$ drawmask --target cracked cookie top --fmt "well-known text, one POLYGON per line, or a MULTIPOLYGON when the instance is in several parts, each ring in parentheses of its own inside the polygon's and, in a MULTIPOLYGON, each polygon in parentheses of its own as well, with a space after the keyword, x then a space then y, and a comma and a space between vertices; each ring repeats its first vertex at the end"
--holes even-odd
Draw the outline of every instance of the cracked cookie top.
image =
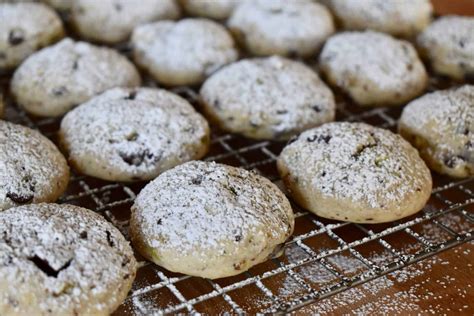
POLYGON ((28 203, 51 202, 56 200, 65 190, 69 179, 69 168, 65 159, 53 143, 38 132, 29 128, 19 125, 0 120, 0 211, 16 206, 28 203))
POLYGON ((136 262, 129 244, 114 226, 93 212, 77 206, 41 203, 13 208, 0 213, 0 289, 0 314, 25 314, 29 312, 35 314, 67 315, 90 314, 106 315, 112 312, 122 301, 130 288, 136 272, 136 262))
POLYGON ((165 170, 187 161, 200 158, 207 152, 210 132, 207 122, 185 99, 164 90, 148 88, 127 89, 123 88, 115 88, 104 93, 81 105, 66 115, 61 123, 60 134, 61 143, 67 151, 72 165, 85 174, 113 181, 151 180, 165 170))

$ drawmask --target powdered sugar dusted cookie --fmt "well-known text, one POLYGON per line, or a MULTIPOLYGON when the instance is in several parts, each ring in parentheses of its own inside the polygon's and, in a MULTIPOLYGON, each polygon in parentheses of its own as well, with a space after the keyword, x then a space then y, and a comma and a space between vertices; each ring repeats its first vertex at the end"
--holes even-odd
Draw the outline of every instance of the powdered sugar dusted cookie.
POLYGON ((151 180, 166 170, 187 161, 201 158, 208 150, 210 134, 207 122, 185 99, 164 90, 147 88, 131 89, 116 88, 108 91, 83 104, 66 115, 61 123, 60 139, 69 156, 70 163, 82 173, 107 180, 118 181, 151 180))
POLYGON ((64 36, 64 32, 61 20, 57 14, 52 9, 45 5, 37 3, 0 3, 0 70, 8 70, 14 68, 30 55, 42 47, 50 44, 64 36))
POLYGON ((375 0, 324 0, 322 2, 328 5, 343 28, 355 30, 362 30, 371 29, 377 31, 391 34, 397 36, 412 37, 425 28, 430 22, 433 9, 429 0, 411 0, 407 1, 403 0, 399 1, 375 0))
POLYGON ((365 32, 348 32, 337 34, 328 40, 320 56, 320 67, 330 83, 347 93, 354 101, 363 106, 373 106, 396 105, 402 104, 412 99, 422 93, 426 87, 428 78, 426 71, 415 50, 409 42, 398 40, 388 35, 370 31, 365 32))
POLYGON ((327 218, 360 223, 378 223, 392 221, 408 216, 422 209, 430 196, 432 185, 431 173, 416 151, 409 143, 399 136, 387 130, 360 123, 337 122, 327 124, 303 133, 283 149, 277 163, 279 172, 290 194, 299 205, 320 216, 327 218))
POLYGON ((146 70, 159 82, 165 85, 174 86, 199 84, 214 71, 223 66, 236 60, 238 55, 232 38, 225 28, 214 22, 204 19, 185 19, 177 22, 169 21, 163 21, 141 26, 135 29, 132 36, 132 41, 134 48, 134 56, 135 62, 146 70))
POLYGON ((468 79, 474 80, 474 17, 446 16, 438 19, 432 24, 418 37, 417 41, 423 55, 428 57, 434 70, 439 73, 459 80, 468 79))
POLYGON ((286 197, 275 185, 265 178, 251 172, 239 168, 208 162, 195 161, 184 164, 164 173, 145 187, 138 196, 132 208, 131 227, 132 242, 142 255, 155 263, 172 271, 214 279, 238 274, 267 259, 292 234, 294 226, 294 216, 290 205, 286 197))
POLYGON ((134 280, 137 266, 131 247, 118 230, 99 215, 87 209, 70 205, 46 204, 42 203, 14 208, 0 213, 0 315, 110 315, 125 298, 134 280))
POLYGON ((181 3, 184 9, 188 14, 198 16, 222 20, 228 18, 237 4, 243 0, 180 0, 181 3))
POLYGON ((29 57, 15 72, 11 84, 11 90, 17 101, 27 111, 38 116, 60 116, 79 104, 86 101, 93 96, 113 87, 122 86, 134 87, 139 85, 141 81, 138 72, 132 63, 123 56, 111 49, 103 47, 99 47, 83 42, 75 42, 70 39, 65 39, 55 45, 44 49, 29 57))
POLYGON ((399 132, 419 150, 421 155, 432 169, 440 173, 456 177, 463 177, 474 176, 474 86, 466 85, 459 88, 431 93, 411 102, 405 107, 399 122, 399 132))
POLYGON ((317 74, 304 64, 280 57, 275 57, 243 60, 225 67, 214 74, 204 83, 200 92, 203 106, 206 113, 212 119, 223 129, 235 133, 240 133, 250 138, 265 139, 286 139, 306 129, 318 126, 335 118, 335 103, 333 94, 319 78, 317 74))
POLYGON ((292 55, 297 55, 305 57, 312 55, 321 47, 324 42, 335 30, 332 18, 328 10, 323 6, 308 0, 255 0, 253 1, 245 1, 234 10, 228 22, 228 26, 250 53, 257 55, 270 55, 275 54, 287 56, 292 55))
POLYGON ((69 169, 65 159, 52 142, 38 132, 29 128, 19 125, 0 120, 0 212, 12 207, 28 203, 52 202, 58 199, 66 189, 69 179, 69 169))
POLYGON ((81 36, 89 40, 107 43, 115 43, 127 40, 134 28, 142 24, 164 19, 174 19, 178 18, 180 14, 178 5, 172 0, 73 0, 72 11, 71 17, 73 26, 81 36))

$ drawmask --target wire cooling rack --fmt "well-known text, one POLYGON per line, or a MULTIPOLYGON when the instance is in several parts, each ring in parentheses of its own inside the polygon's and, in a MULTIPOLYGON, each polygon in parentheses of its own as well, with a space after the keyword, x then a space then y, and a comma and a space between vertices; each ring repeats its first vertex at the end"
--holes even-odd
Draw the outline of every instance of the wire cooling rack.
MULTIPOLYGON (((172 273, 146 261, 136 252, 137 257, 140 262, 136 280, 128 297, 114 314, 119 315, 146 315, 188 312, 222 313, 291 312, 303 306, 379 277, 452 247, 473 240, 474 226, 474 179, 455 180, 434 174, 434 188, 430 199, 423 211, 408 218, 388 224, 365 225, 331 221, 317 217, 293 205, 296 217, 295 233, 286 244, 284 255, 267 261, 237 276, 214 281, 172 273)), ((145 183, 113 183, 79 175, 73 174, 68 190, 59 202, 79 205, 96 211, 117 226, 127 238, 130 209, 134 199, 145 183)), ((210 153, 204 159, 254 170, 267 177, 282 187, 275 165, 275 159, 285 144, 280 142, 264 141, 253 141, 234 135, 214 131, 210 153)), ((401 107, 368 109, 349 104, 342 96, 338 101, 337 120, 359 121, 394 130, 401 111, 401 107)), ((8 120, 38 129, 55 141, 60 119, 37 119, 30 117, 11 101, 7 105, 5 116, 8 120)), ((196 94, 192 89, 179 89, 175 91, 194 102, 196 94)), ((445 85, 437 79, 432 79, 431 89, 445 85)))

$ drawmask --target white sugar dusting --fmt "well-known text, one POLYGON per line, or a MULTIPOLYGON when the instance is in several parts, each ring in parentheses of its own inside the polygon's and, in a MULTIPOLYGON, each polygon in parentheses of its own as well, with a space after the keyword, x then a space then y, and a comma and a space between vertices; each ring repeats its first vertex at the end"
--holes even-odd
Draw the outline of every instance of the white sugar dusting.
POLYGON ((280 159, 289 170, 291 175, 299 185, 313 187, 325 196, 346 199, 367 204, 370 207, 383 209, 385 204, 396 201, 402 201, 416 189, 424 189, 427 184, 431 183, 431 177, 429 171, 414 149, 405 141, 401 137, 383 129, 375 128, 363 123, 329 123, 315 129, 304 132, 292 143, 283 149, 280 159))
POLYGON ((138 196, 133 207, 134 218, 141 228, 141 233, 150 246, 161 249, 174 249, 180 253, 194 253, 198 257, 213 249, 220 251, 224 250, 223 245, 234 242, 237 248, 242 241, 250 239, 262 233, 263 227, 270 240, 279 240, 282 235, 286 236, 292 231, 293 223, 291 210, 285 196, 269 181, 248 171, 214 163, 190 162, 166 172, 146 186, 138 196))
POLYGON ((12 79, 12 91, 18 102, 24 106, 27 110, 37 114, 56 116, 64 113, 73 107, 110 88, 120 86, 136 86, 140 84, 140 77, 134 65, 116 51, 108 48, 95 46, 85 42, 75 42, 68 38, 56 44, 43 49, 29 57, 16 71, 12 79))
POLYGON ((250 133, 269 138, 280 137, 289 137, 306 129, 334 120, 335 116, 335 102, 333 94, 313 70, 301 63, 275 56, 267 58, 243 60, 225 67, 213 75, 206 81, 201 89, 200 94, 205 105, 214 117, 218 118, 226 128, 235 132, 250 133))
POLYGON ((69 176, 69 171, 66 161, 62 155, 52 142, 38 132, 23 126, 3 121, 0 121, 0 211, 22 204, 32 202, 43 202, 59 196, 66 187, 69 176))
POLYGON ((199 159, 207 150, 209 134, 209 127, 204 118, 186 101, 180 97, 164 90, 148 88, 131 89, 117 88, 108 91, 94 98, 78 107, 66 115, 62 121, 60 133, 62 142, 68 150, 69 158, 85 172, 108 179, 115 179, 127 181, 141 179, 152 179, 162 172, 180 163, 194 159, 199 159))
POLYGON ((93 212, 72 205, 36 204, 8 210, 0 214, 0 259, 0 279, 9 283, 5 290, 0 293, 0 307, 6 308, 6 312, 23 313, 32 312, 31 308, 38 308, 34 312, 58 314, 72 314, 75 310, 78 314, 99 312, 109 313, 121 303, 133 281, 136 269, 136 264, 131 247, 115 227, 93 212), (34 292, 40 304, 36 307, 27 299, 34 292))
POLYGON ((157 81, 173 85, 197 84, 201 82, 209 75, 222 66, 236 60, 238 55, 232 38, 225 28, 219 24, 205 19, 183 19, 178 22, 168 21, 162 21, 143 25, 136 28, 132 35, 135 61, 153 75, 157 81))

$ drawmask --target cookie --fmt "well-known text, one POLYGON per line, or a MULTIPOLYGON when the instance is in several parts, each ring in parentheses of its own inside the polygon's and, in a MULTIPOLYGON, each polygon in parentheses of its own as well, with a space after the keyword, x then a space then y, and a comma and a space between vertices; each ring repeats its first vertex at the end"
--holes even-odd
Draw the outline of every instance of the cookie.
POLYGON ((162 21, 140 26, 135 29, 132 36, 133 49, 135 62, 152 75, 159 83, 169 86, 192 85, 201 83, 208 76, 219 68, 236 60, 238 56, 232 37, 223 26, 206 19, 184 19, 177 22, 169 21, 162 21))
POLYGON ((316 73, 304 64, 280 57, 272 57, 242 60, 227 66, 212 75, 202 86, 200 94, 205 113, 223 129, 230 132, 242 134, 250 138, 263 139, 287 139, 300 132, 333 120, 335 116, 335 101, 331 90, 321 81, 316 73))
POLYGON ((422 33, 418 36, 417 41, 418 45, 423 56, 426 56, 435 72, 459 80, 474 80, 474 17, 446 16, 438 19, 432 24, 422 33))
POLYGON ((180 0, 181 5, 186 13, 192 16, 198 16, 215 19, 222 20, 227 19, 230 15, 237 4, 243 0, 180 0))
POLYGON ((0 71, 7 71, 15 68, 25 59, 30 55, 41 48, 50 44, 63 37, 64 33, 63 26, 61 20, 54 10, 43 4, 35 3, 18 3, 14 4, 6 3, 0 3, 0 71))
POLYGON ((362 106, 390 106, 403 104, 421 94, 427 85, 428 79, 426 71, 413 46, 409 42, 396 39, 388 35, 371 31, 365 32, 346 32, 338 34, 330 38, 325 45, 319 58, 320 68, 330 84, 337 87, 347 94, 357 103, 362 106))
POLYGON ((403 0, 399 1, 375 0, 324 0, 323 3, 327 5, 335 16, 337 21, 343 28, 351 30, 365 30, 369 29, 390 34, 395 36, 408 37, 412 37, 424 30, 430 23, 433 10, 430 0, 411 0, 407 1, 403 0))
POLYGON ((26 127, 4 121, 0 121, 0 212, 9 208, 28 203, 53 202, 59 198, 66 189, 69 179, 69 169, 66 161, 63 156, 51 141, 36 131, 26 127))
POLYGON ((92 41, 111 44, 126 41, 129 37, 135 27, 149 22, 166 19, 175 19, 179 17, 180 13, 178 5, 172 0, 74 0, 71 12, 71 23, 79 35, 83 38, 92 41))
POLYGON ((284 194, 269 180, 254 173, 242 169, 211 162, 194 161, 184 164, 164 173, 145 187, 137 197, 133 206, 130 226, 132 242, 138 251, 145 257, 157 264, 171 271, 213 279, 239 274, 264 261, 273 253, 281 251, 281 246, 294 230, 294 217, 290 204, 284 194))
POLYGON ((130 245, 116 228, 99 215, 91 211, 77 206, 41 203, 13 208, 0 214, 0 315, 108 315, 114 311, 126 297, 135 277, 137 265, 130 245))
POLYGON ((61 143, 68 155, 69 160, 73 167, 85 174, 111 181, 132 181, 153 179, 162 172, 184 162, 203 157, 209 148, 210 132, 206 120, 184 99, 170 92, 163 90, 147 88, 131 89, 116 88, 102 94, 81 105, 66 115, 62 120, 59 135, 61 143))
POLYGON ((466 85, 459 88, 429 93, 413 101, 406 106, 399 121, 399 133, 409 141, 419 150, 422 157, 430 168, 442 174, 446 174, 455 177, 465 177, 474 176, 474 85, 466 85))
POLYGON ((35 115, 49 117, 60 116, 79 104, 110 88, 119 86, 134 87, 140 85, 140 76, 134 65, 123 56, 111 49, 103 47, 99 47, 83 42, 75 42, 70 39, 65 39, 55 45, 48 47, 30 56, 16 71, 11 82, 11 91, 19 104, 28 112, 35 115))
POLYGON ((242 45, 252 54, 263 56, 277 54, 276 55, 309 57, 317 52, 324 42, 335 30, 332 18, 328 9, 321 5, 308 0, 257 0, 253 1, 245 1, 234 10, 228 22, 228 26, 242 45))
POLYGON ((304 132, 284 148, 277 161, 278 170, 292 198, 301 206, 309 211, 326 218, 359 223, 379 223, 397 220, 415 213, 422 209, 431 195, 432 181, 430 172, 416 150, 400 136, 387 130, 360 123, 337 122, 329 123, 317 128, 304 132))

